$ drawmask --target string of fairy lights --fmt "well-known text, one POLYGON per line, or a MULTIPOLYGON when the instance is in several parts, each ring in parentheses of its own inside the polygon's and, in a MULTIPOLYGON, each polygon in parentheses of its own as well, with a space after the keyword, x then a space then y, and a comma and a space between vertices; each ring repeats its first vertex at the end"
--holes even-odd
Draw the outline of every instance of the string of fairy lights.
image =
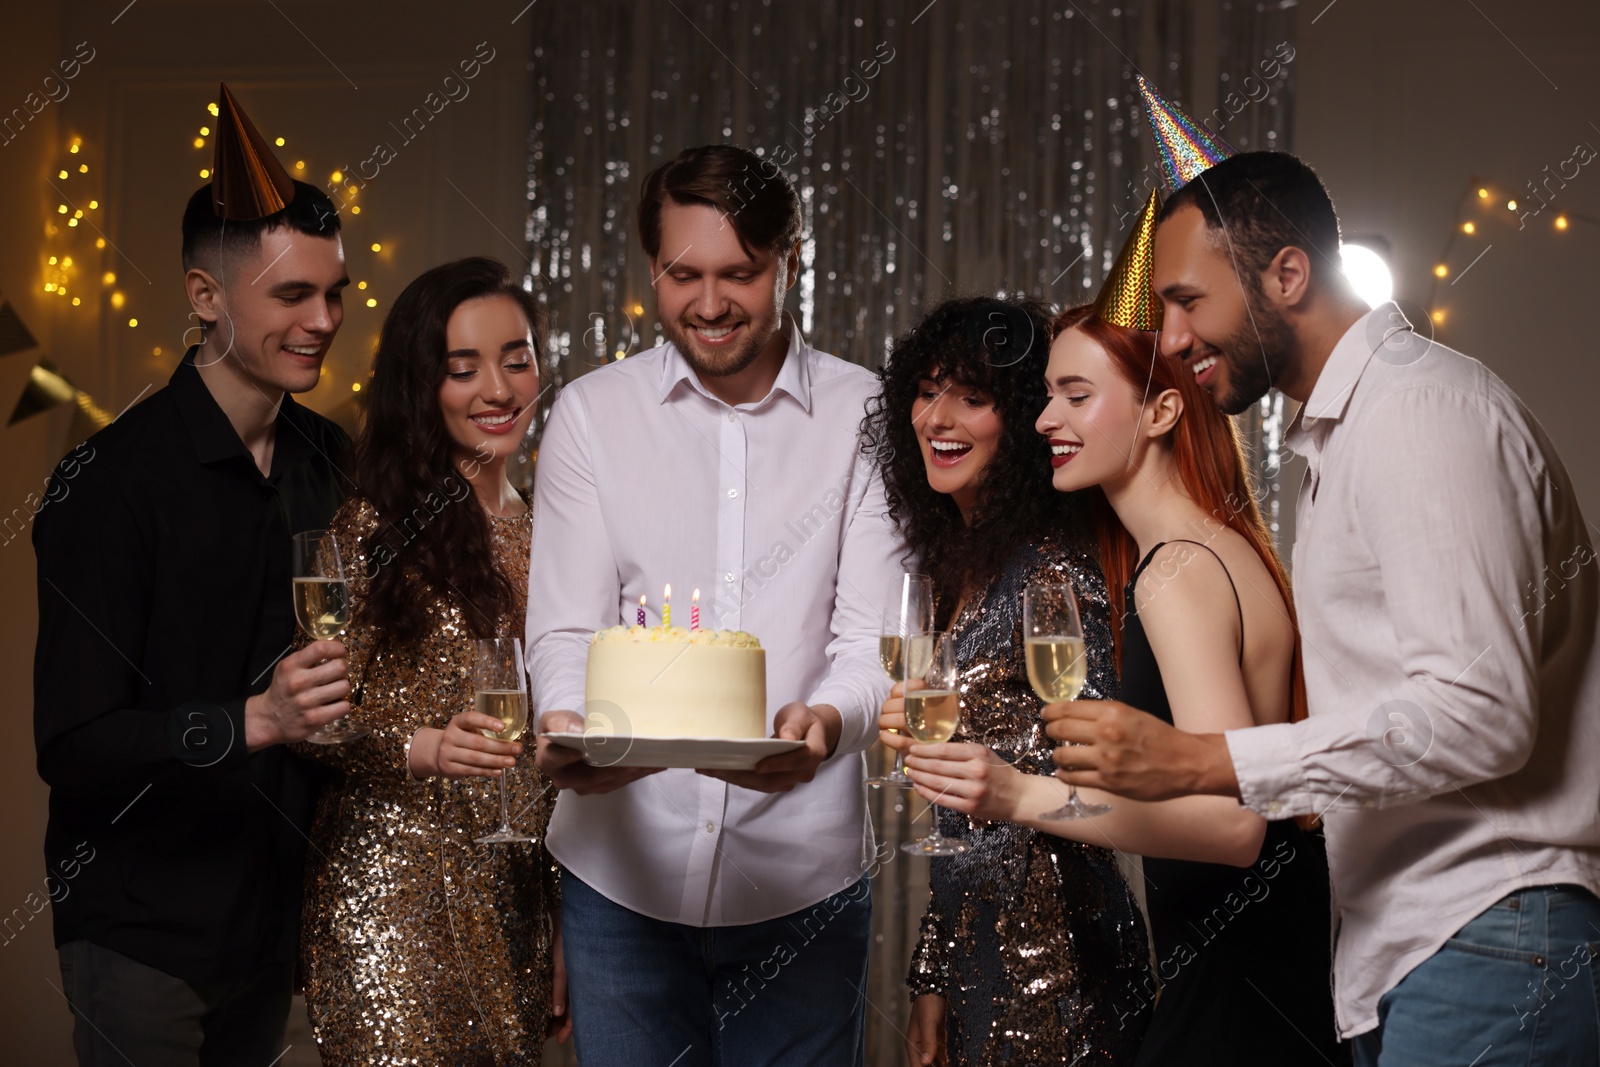
MULTIPOLYGON (((64 158, 58 161, 52 186, 61 197, 55 212, 46 223, 46 234, 50 239, 42 274, 43 291, 67 301, 72 307, 81 306, 83 299, 79 292, 79 279, 83 269, 77 261, 84 260, 82 235, 94 227, 88 213, 101 211, 100 200, 92 193, 89 161, 81 138, 73 138, 66 147, 64 158), (89 228, 79 226, 89 220, 89 228)), ((105 249, 106 241, 102 235, 93 240, 94 249, 105 249)), ((107 273, 101 280, 107 286, 114 284, 115 274, 107 273)), ((113 306, 122 307, 120 299, 113 306)))
MULTIPOLYGON (((128 292, 119 287, 117 273, 109 268, 99 274, 99 290, 92 288, 94 257, 89 254, 87 232, 94 231, 93 250, 102 252, 108 244, 103 232, 104 213, 95 182, 91 180, 90 152, 84 138, 73 135, 66 144, 51 184, 59 199, 46 224, 46 245, 40 283, 44 292, 60 298, 72 307, 81 307, 86 300, 99 300, 121 321, 126 314, 125 329, 138 329, 140 322, 128 292), (101 223, 94 222, 97 212, 101 223)), ((341 214, 360 217, 363 206, 353 203, 361 187, 337 168, 330 173, 325 188, 337 200, 342 199, 341 214)), ((191 142, 196 154, 212 151, 214 133, 210 120, 202 122, 191 142)), ((371 281, 360 277, 353 282, 360 295, 358 303, 368 309, 377 309, 380 305, 371 281)), ((297 159, 291 167, 294 178, 305 182, 309 173, 307 160, 297 159)), ((368 247, 375 256, 392 250, 392 242, 372 241, 368 247)), ((210 101, 203 110, 212 120, 219 116, 219 105, 210 101)), ((211 179, 210 166, 201 165, 197 176, 203 181, 211 179)), ((278 135, 272 142, 280 149, 287 146, 287 138, 278 135)), ((352 381, 351 392, 361 392, 362 381, 352 381)), ((164 349, 156 345, 151 351, 154 357, 162 356, 164 349)))
POLYGON ((1444 326, 1450 310, 1440 304, 1440 286, 1452 277, 1459 278, 1487 252, 1498 229, 1511 225, 1520 231, 1542 223, 1558 234, 1566 234, 1575 221, 1600 226, 1600 219, 1571 209, 1552 211, 1547 221, 1541 218, 1550 206, 1530 181, 1529 190, 1536 200, 1536 207, 1526 198, 1508 192, 1496 182, 1473 177, 1459 198, 1449 237, 1433 269, 1428 304, 1429 314, 1435 326, 1444 326))
MULTIPOLYGON (((100 272, 98 296, 92 287, 94 256, 88 254, 88 230, 94 230, 93 250, 104 251, 108 242, 95 217, 103 212, 84 139, 76 135, 69 140, 55 170, 54 188, 60 199, 46 224, 47 245, 41 272, 42 290, 77 308, 86 298, 101 299, 117 319, 126 314, 126 328, 137 329, 140 323, 127 293, 119 285, 115 270, 100 272)), ((1537 225, 1550 207, 1540 189, 1529 182, 1529 194, 1537 200, 1537 206, 1495 183, 1474 177, 1459 199, 1449 237, 1434 267, 1427 308, 1435 326, 1444 326, 1450 310, 1439 302, 1440 285, 1470 269, 1488 249, 1494 228, 1516 223, 1519 230, 1527 228, 1530 215, 1537 225)), ((361 217, 364 208, 355 202, 362 185, 338 168, 329 173, 326 188, 341 203, 341 213, 361 217)), ((1575 221, 1600 226, 1600 219, 1571 209, 1554 210, 1546 223, 1555 233, 1567 233, 1575 221)), ((357 278, 358 303, 371 310, 380 303, 368 279, 357 278)), ((193 151, 201 153, 211 150, 213 131, 207 120, 192 139, 193 151)), ((291 167, 295 178, 304 181, 309 172, 307 161, 298 158, 291 167)), ((372 254, 382 255, 391 245, 375 240, 368 245, 372 254)), ((211 119, 219 114, 218 104, 210 101, 204 110, 211 119)), ((210 180, 210 167, 202 165, 198 170, 200 180, 210 180)), ((1553 194, 1549 181, 1565 184, 1553 175, 1545 181, 1544 192, 1553 194)), ((285 136, 273 139, 279 149, 287 146, 285 136)), ((361 392, 362 381, 351 382, 352 392, 361 392)), ((156 345, 151 354, 159 358, 164 350, 156 345)), ((635 315, 642 315, 643 307, 634 307, 635 315)))

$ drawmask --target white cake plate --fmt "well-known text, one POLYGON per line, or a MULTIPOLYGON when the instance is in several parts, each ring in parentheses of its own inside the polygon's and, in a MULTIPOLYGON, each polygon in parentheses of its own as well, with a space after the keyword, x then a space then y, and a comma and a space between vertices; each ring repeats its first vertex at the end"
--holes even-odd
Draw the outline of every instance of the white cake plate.
POLYGON ((582 752, 586 763, 601 767, 650 767, 716 770, 751 770, 762 759, 803 747, 804 741, 774 738, 731 739, 677 738, 591 733, 562 733, 549 732, 540 735, 559 745, 582 752))

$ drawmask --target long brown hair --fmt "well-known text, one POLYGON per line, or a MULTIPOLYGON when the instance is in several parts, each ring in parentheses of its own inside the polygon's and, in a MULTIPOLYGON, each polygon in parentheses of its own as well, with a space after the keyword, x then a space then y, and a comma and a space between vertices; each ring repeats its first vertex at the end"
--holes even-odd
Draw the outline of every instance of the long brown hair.
POLYGON ((432 623, 428 598, 418 595, 419 584, 460 605, 464 627, 475 637, 495 637, 497 624, 518 611, 518 592, 496 566, 488 516, 474 496, 440 411, 438 393, 447 372, 447 324, 453 312, 465 301, 503 295, 515 301, 526 318, 537 350, 530 354, 537 364, 545 349, 543 308, 502 263, 485 257, 470 257, 432 268, 413 280, 397 297, 382 326, 368 391, 369 407, 356 451, 360 488, 383 522, 366 540, 370 585, 361 612, 401 645, 421 638, 432 623))
MULTIPOLYGON (((1185 493, 1216 520, 1244 537, 1267 567, 1278 588, 1296 636, 1292 667, 1291 721, 1304 719, 1307 711, 1298 632, 1289 579, 1262 518, 1248 480, 1244 455, 1235 426, 1177 361, 1158 354, 1154 335, 1113 325, 1093 314, 1093 306, 1084 305, 1061 312, 1051 323, 1051 341, 1068 329, 1079 329, 1108 353, 1118 374, 1137 389, 1147 383, 1146 396, 1155 396, 1169 389, 1177 391, 1183 402, 1183 413, 1171 432, 1174 464, 1185 493)), ((1117 666, 1121 668, 1123 622, 1126 612, 1125 589, 1139 562, 1138 543, 1120 521, 1100 486, 1089 489, 1090 525, 1098 539, 1109 603, 1117 666)))

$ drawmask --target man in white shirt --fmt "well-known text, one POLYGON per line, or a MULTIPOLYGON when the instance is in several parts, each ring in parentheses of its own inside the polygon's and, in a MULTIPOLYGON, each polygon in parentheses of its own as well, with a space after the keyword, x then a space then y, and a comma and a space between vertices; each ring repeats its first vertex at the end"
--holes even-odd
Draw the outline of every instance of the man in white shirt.
POLYGON ((1339 927, 1334 965, 1337 1019, 1361 1066, 1592 1064, 1600 1062, 1600 899, 1600 587, 1587 527, 1555 447, 1513 393, 1483 365, 1418 335, 1393 303, 1368 310, 1338 273, 1338 221, 1321 183, 1305 164, 1284 153, 1246 153, 1214 165, 1178 191, 1164 208, 1155 248, 1155 287, 1165 306, 1164 353, 1184 359, 1224 411, 1241 413, 1273 386, 1304 405, 1286 439, 1310 464, 1298 501, 1293 568, 1310 714, 1307 721, 1206 735, 1187 735, 1117 702, 1052 706, 1049 736, 1068 743, 1055 756, 1064 780, 1150 801, 1192 793, 1231 795, 1266 817, 1323 816, 1339 927))
POLYGON ((882 484, 858 447, 858 427, 878 380, 866 370, 810 348, 781 306, 798 273, 799 199, 782 170, 741 148, 710 146, 685 151, 644 182, 638 220, 668 343, 588 374, 567 387, 552 410, 538 461, 527 631, 529 666, 541 731, 582 730, 588 641, 599 628, 633 623, 642 595, 655 605, 665 586, 701 590, 703 626, 751 631, 766 649, 771 733, 806 744, 743 773, 591 767, 541 737, 537 762, 562 790, 548 836, 548 848, 564 867, 562 930, 577 1053, 585 1064, 860 1064, 874 838, 864 805, 864 750, 876 737, 876 716, 890 684, 876 660, 881 613, 902 567, 902 544, 885 509, 882 484))

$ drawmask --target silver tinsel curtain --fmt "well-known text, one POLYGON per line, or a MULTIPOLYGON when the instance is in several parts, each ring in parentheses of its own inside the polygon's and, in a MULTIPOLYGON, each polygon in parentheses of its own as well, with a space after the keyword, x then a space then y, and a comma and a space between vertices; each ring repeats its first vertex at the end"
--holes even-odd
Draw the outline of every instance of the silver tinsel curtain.
MULTIPOLYGON (((814 346, 876 368, 890 345, 931 304, 953 293, 1023 291, 1066 306, 1092 298, 1154 180, 1153 158, 1132 77, 1137 69, 1238 150, 1291 147, 1296 4, 1189 0, 1009 0, 820 0, 814 3, 591 0, 533 6, 535 119, 529 140, 527 233, 532 263, 528 281, 551 309, 549 376, 557 383, 661 342, 646 264, 633 224, 638 187, 647 171, 689 145, 734 141, 782 164, 799 187, 805 218, 802 276, 788 304, 814 346)), ((926 863, 896 853, 875 877, 876 941, 868 990, 869 1064, 898 1064, 906 1003, 902 978, 925 895, 926 863)), ((1266 400, 1241 422, 1253 451, 1269 521, 1275 521, 1283 412, 1281 398, 1266 400)), ((895 844, 920 828, 924 805, 888 791, 871 797, 880 840, 895 844)))

